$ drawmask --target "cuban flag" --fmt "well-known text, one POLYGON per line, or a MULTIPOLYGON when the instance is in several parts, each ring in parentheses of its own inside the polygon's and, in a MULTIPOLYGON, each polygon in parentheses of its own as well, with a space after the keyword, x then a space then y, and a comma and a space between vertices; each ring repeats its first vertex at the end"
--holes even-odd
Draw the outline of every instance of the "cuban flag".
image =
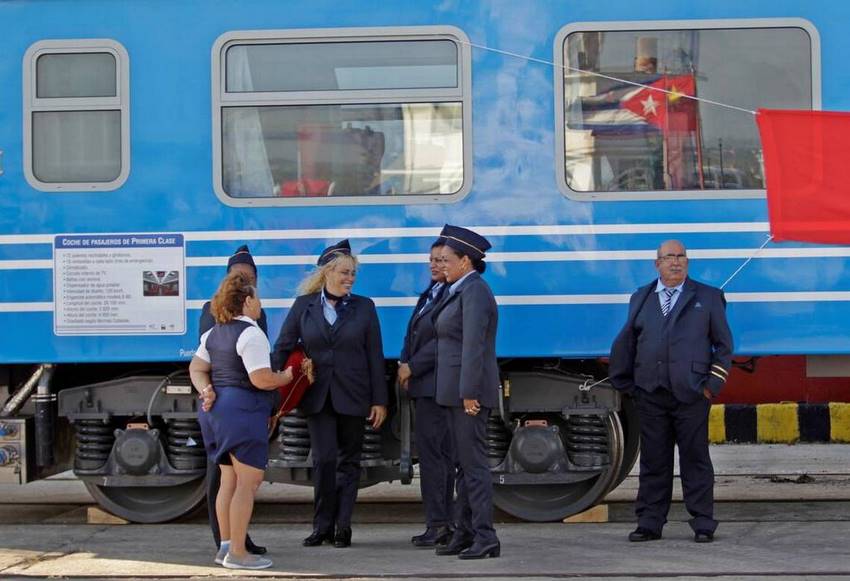
POLYGON ((695 97, 696 87, 694 76, 690 75, 658 76, 639 87, 624 83, 616 84, 598 95, 577 99, 568 112, 567 128, 577 130, 590 130, 595 135, 614 135, 631 136, 661 132, 667 134, 671 132, 694 131, 696 127, 696 101, 684 97, 695 97))

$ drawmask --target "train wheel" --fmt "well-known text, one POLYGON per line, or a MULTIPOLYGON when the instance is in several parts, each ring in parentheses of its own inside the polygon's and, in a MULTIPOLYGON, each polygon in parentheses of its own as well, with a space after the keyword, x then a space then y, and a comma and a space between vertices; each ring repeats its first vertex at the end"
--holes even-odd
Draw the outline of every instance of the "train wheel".
POLYGON ((206 489, 204 478, 200 478, 176 486, 160 487, 103 487, 86 481, 86 488, 99 505, 114 515, 136 523, 159 523, 173 520, 190 512, 199 506, 204 500, 206 489))
POLYGON ((622 399, 622 405, 619 417, 622 424, 625 442, 623 456, 623 460, 620 471, 611 488, 612 491, 619 486, 629 474, 634 466, 640 450, 640 431, 638 411, 634 399, 630 396, 624 396, 622 399))
POLYGON ((557 521, 589 509, 602 500, 619 475, 622 466, 624 445, 623 427, 617 414, 611 412, 604 421, 608 437, 610 461, 608 466, 586 480, 564 484, 516 485, 494 484, 494 503, 498 508, 511 515, 525 520, 537 522, 557 521))

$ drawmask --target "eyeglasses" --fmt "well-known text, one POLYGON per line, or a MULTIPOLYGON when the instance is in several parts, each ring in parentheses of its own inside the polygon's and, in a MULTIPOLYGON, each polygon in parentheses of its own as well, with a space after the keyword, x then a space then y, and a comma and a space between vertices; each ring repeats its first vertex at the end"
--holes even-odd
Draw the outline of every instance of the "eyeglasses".
POLYGON ((670 262, 679 261, 684 262, 689 258, 684 254, 666 254, 658 257, 659 259, 665 262, 670 262))

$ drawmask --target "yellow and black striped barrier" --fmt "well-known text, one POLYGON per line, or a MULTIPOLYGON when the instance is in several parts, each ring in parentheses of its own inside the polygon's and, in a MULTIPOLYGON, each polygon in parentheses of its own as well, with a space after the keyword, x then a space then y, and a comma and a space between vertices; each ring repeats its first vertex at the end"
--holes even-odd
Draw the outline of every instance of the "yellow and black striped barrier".
POLYGON ((850 403, 833 403, 816 404, 781 403, 773 404, 720 404, 712 406, 709 418, 709 438, 712 443, 776 443, 819 442, 850 443, 850 403))

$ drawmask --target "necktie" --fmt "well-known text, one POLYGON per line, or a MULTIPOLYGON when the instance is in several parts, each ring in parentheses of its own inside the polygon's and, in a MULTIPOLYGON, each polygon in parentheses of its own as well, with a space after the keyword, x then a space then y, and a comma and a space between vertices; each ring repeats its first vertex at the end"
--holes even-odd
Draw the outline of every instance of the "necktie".
POLYGON ((664 288, 665 297, 662 306, 662 312, 665 317, 669 314, 671 307, 673 297, 677 289, 673 288, 674 289, 664 288))
POLYGON ((435 285, 430 291, 425 303, 420 310, 418 314, 422 314, 428 307, 429 305, 437 300, 443 287, 442 285, 435 285))

